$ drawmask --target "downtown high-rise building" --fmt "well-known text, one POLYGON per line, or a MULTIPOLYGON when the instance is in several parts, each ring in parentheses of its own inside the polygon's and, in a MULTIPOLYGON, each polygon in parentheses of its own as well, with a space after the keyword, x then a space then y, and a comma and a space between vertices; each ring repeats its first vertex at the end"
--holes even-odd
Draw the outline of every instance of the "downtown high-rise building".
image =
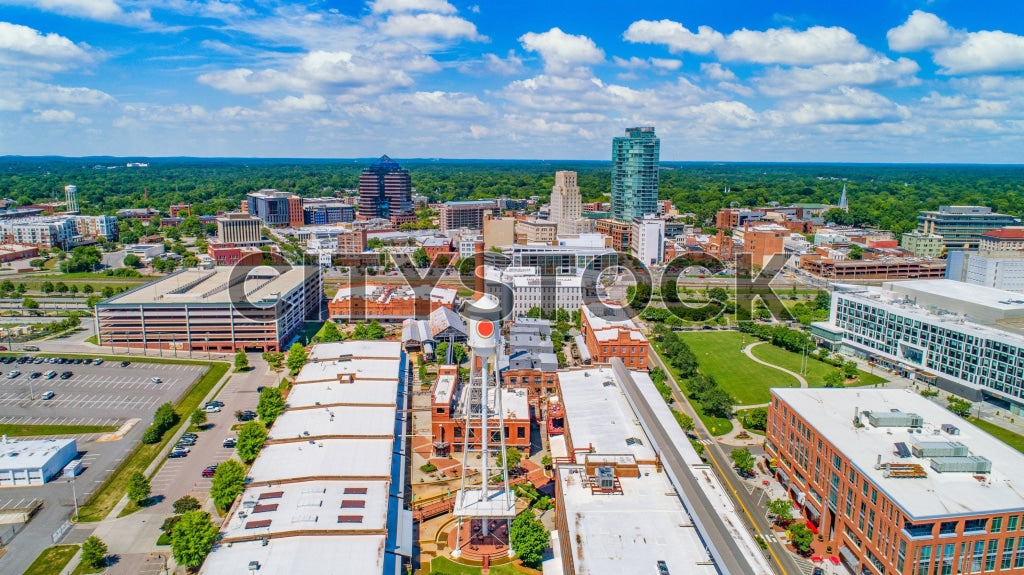
POLYGON ((359 219, 387 219, 396 224, 417 221, 411 196, 412 190, 410 172, 401 168, 397 162, 385 155, 377 160, 361 173, 359 181, 359 204, 358 215, 359 219))
POLYGON ((578 224, 582 217, 582 206, 581 193, 577 181, 577 171, 556 171, 555 180, 551 195, 549 221, 557 225, 557 233, 562 234, 572 234, 579 233, 578 224))
POLYGON ((613 138, 612 149, 611 195, 611 216, 614 221, 632 223, 634 218, 642 218, 646 214, 657 214, 658 180, 660 145, 653 126, 627 128, 625 137, 613 138))

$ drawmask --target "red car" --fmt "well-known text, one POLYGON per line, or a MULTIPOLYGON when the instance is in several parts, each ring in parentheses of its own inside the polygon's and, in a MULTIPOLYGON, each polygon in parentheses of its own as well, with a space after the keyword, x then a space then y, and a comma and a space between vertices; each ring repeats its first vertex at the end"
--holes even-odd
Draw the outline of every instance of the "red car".
POLYGON ((215 474, 217 465, 213 465, 206 468, 202 471, 202 478, 212 478, 215 474))
POLYGON ((6 346, 0 345, 0 351, 8 351, 8 347, 6 346))

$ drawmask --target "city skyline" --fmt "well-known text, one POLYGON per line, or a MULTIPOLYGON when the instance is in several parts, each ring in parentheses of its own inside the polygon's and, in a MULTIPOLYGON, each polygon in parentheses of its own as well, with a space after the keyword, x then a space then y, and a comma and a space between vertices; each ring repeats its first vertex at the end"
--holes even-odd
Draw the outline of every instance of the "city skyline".
POLYGON ((158 3, 147 0, 0 0, 0 77, 9 88, 0 98, 0 155, 366 158, 386 153, 397 158, 561 159, 608 160, 611 139, 630 126, 655 125, 662 140, 662 161, 724 161, 1024 163, 1021 127, 1024 123, 1024 8, 1012 2, 990 2, 985 11, 950 2, 869 3, 850 7, 799 1, 780 3, 733 2, 687 5, 659 0, 630 8, 629 12, 579 3, 451 3, 446 0, 379 0, 343 6, 210 1, 158 3))

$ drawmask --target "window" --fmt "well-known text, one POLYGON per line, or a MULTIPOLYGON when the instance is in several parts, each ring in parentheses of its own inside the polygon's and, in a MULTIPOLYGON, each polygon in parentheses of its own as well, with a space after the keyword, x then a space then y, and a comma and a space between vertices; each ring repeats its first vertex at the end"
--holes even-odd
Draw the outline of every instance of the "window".
POLYGON ((525 428, 521 427, 517 427, 517 438, 522 439, 526 438, 525 437, 525 428))
POLYGON ((862 486, 862 495, 866 497, 868 494, 868 482, 864 479, 862 486))
POLYGON ((1017 541, 1017 547, 1016 554, 1014 562, 1014 568, 1020 568, 1024 567, 1024 537, 1020 537, 1017 541))
POLYGON ((1008 518, 1007 527, 1007 532, 1014 532, 1017 530, 1018 522, 1018 516, 1012 516, 1008 518))
POLYGON ((442 414, 444 413, 444 408, 437 408, 435 413, 442 414))
POLYGON ((877 504, 877 492, 878 491, 873 488, 872 487, 871 494, 871 500, 872 504, 877 504))
POLYGON ((874 529, 875 513, 874 509, 869 511, 866 537, 870 542, 873 538, 874 529))
POLYGON ((1005 570, 1009 569, 1011 565, 1013 556, 1015 537, 1010 537, 1005 539, 1000 569, 1005 570))
POLYGON ((985 532, 987 519, 973 519, 965 521, 964 530, 964 534, 967 534, 985 532))
POLYGON ((951 536, 956 535, 958 521, 947 521, 940 524, 939 536, 951 536))
POLYGON ((899 541, 899 545, 897 557, 897 571, 902 573, 904 566, 906 554, 906 541, 902 540, 899 541))
POLYGON ((461 427, 455 427, 453 430, 453 436, 457 438, 461 438, 463 434, 463 431, 461 427))
POLYGON ((976 573, 981 571, 982 561, 984 550, 984 541, 976 541, 974 544, 973 553, 971 559, 971 565, 970 572, 976 573))
POLYGON ((908 522, 904 524, 904 530, 909 537, 914 538, 930 538, 932 535, 934 523, 929 523, 913 524, 908 522))
POLYGON ((990 532, 994 534, 1001 532, 1002 526, 1002 517, 996 517, 992 519, 990 532))
POLYGON ((847 492, 845 506, 845 516, 848 518, 852 518, 852 510, 853 494, 852 489, 847 488, 847 492))
POLYGON ((832 458, 832 465, 836 471, 841 471, 842 460, 839 455, 833 453, 832 458))
POLYGON ((920 548, 917 566, 916 575, 928 575, 928 569, 930 564, 932 547, 930 546, 925 546, 920 548))
POLYGON ((988 547, 985 560, 985 571, 993 571, 995 568, 995 564, 997 553, 998 543, 998 539, 991 539, 988 543, 988 547))

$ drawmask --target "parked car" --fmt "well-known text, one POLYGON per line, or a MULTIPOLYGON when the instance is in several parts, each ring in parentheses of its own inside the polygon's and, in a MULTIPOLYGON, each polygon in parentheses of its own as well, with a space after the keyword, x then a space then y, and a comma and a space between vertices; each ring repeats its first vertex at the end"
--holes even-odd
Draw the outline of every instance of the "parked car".
POLYGON ((250 410, 246 410, 236 414, 236 419, 241 422, 244 422, 252 420, 256 418, 256 413, 250 410))
POLYGON ((227 437, 223 442, 222 446, 225 448, 234 448, 237 442, 237 439, 233 437, 227 437))
POLYGON ((36 364, 41 364, 45 362, 47 360, 46 359, 42 357, 38 357, 34 359, 33 363, 36 364))
POLYGON ((47 372, 43 375, 48 379, 52 379, 57 375, 57 371, 51 370, 47 372))
POLYGON ((22 374, 19 370, 12 370, 8 375, 9 378, 12 379, 16 378, 22 374))
POLYGON ((47 391, 42 394, 41 399, 43 400, 47 400, 52 399, 55 395, 53 391, 47 391))
POLYGON ((180 445, 176 445, 172 450, 172 452, 183 452, 187 453, 190 452, 190 448, 187 446, 180 445))
POLYGON ((32 379, 36 379, 42 376, 41 372, 32 372, 29 377, 32 379))
POLYGON ((181 451, 173 451, 168 454, 168 458, 178 458, 185 457, 187 456, 187 452, 181 451))
POLYGON ((89 358, 86 358, 82 360, 83 364, 89 365, 93 363, 93 359, 89 358))
POLYGON ((8 351, 8 348, 6 346, 0 345, 0 351, 8 351))
POLYGON ((127 361, 123 361, 120 363, 120 367, 125 368, 123 367, 128 367, 131 363, 132 362, 125 360, 127 361))
POLYGON ((93 365, 101 365, 103 362, 104 364, 104 359, 101 358, 97 358, 93 360, 93 365))
POLYGON ((211 400, 204 405, 207 406, 211 406, 224 407, 225 403, 219 400, 211 400))
POLYGON ((215 474, 217 467, 216 463, 215 465, 208 466, 203 470, 201 474, 203 478, 212 478, 215 474))
POLYGON ((182 438, 176 444, 176 446, 189 447, 194 446, 196 442, 195 440, 182 438))
POLYGON ((159 377, 152 377, 151 380, 154 383, 161 383, 162 381, 163 380, 159 377))
POLYGON ((212 405, 208 405, 203 408, 203 410, 207 413, 217 413, 221 411, 221 407, 219 406, 212 405))
POLYGON ((40 351, 39 347, 34 345, 28 345, 23 348, 25 351, 36 352, 40 351))
POLYGON ((65 380, 70 378, 73 376, 73 372, 69 371, 65 371, 61 373, 60 378, 65 380))

